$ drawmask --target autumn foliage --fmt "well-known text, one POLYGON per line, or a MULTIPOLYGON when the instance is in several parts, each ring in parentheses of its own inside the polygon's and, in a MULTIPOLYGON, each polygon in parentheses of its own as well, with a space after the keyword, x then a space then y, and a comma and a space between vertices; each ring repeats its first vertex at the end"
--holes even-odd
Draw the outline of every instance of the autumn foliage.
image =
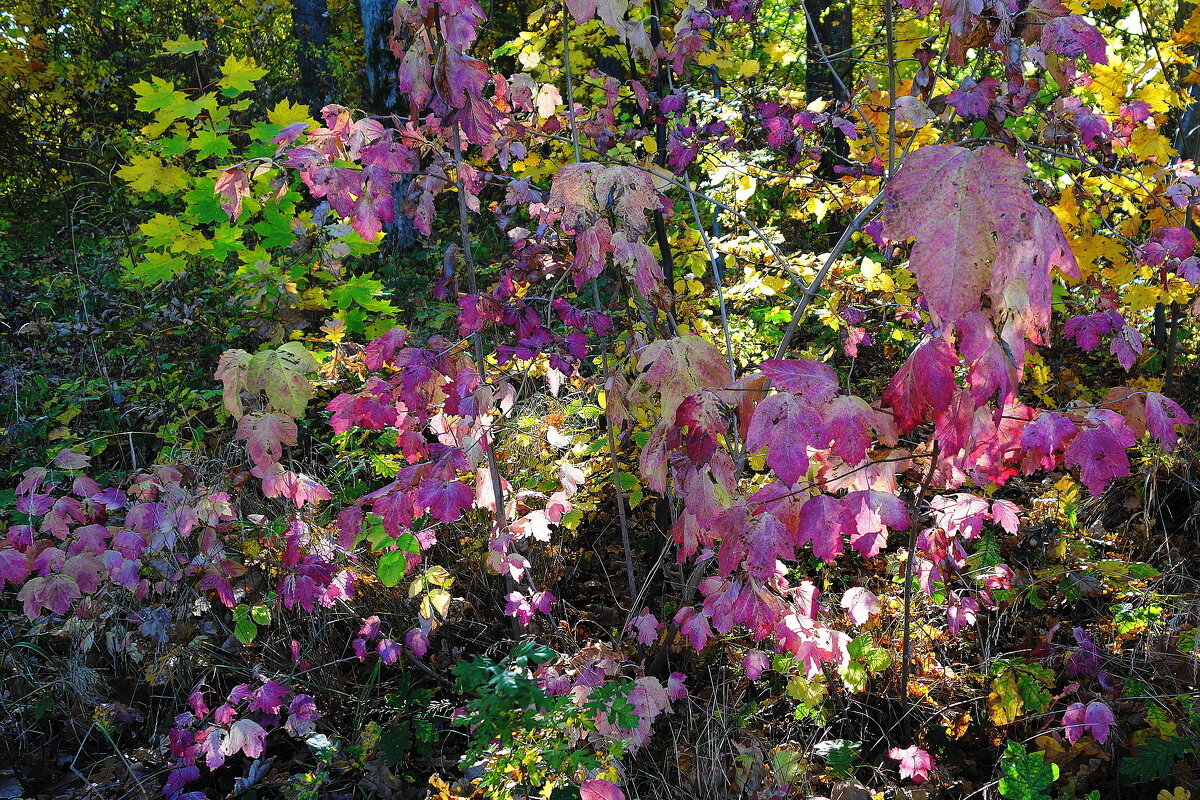
MULTIPOLYGON (((837 5, 749 0, 605 1, 486 11, 476 0, 401 0, 389 23, 395 103, 385 109, 281 99, 268 57, 188 36, 145 35, 183 69, 127 81, 137 119, 107 122, 121 162, 105 164, 135 223, 95 216, 97 249, 69 252, 100 265, 83 293, 61 284, 62 243, 44 242, 45 265, 16 272, 15 297, 42 287, 77 304, 88 331, 114 336, 92 379, 59 376, 38 336, 79 334, 23 304, 13 318, 22 370, 55 377, 13 391, 10 477, 0 575, 10 610, 4 639, 20 687, 6 697, 14 780, 31 793, 65 778, 81 798, 138 790, 176 800, 230 795, 539 798, 708 797, 1191 797, 1197 742, 1193 320, 1200 309, 1193 95, 1200 14, 1189 5, 933 0, 837 5), (124 393, 140 406, 163 405, 134 432, 124 393), (856 43, 842 52, 820 42, 821 30, 856 43), (835 97, 804 96, 828 73, 835 97), (168 310, 196 332, 174 340, 168 310), (60 413, 51 384, 76 392, 60 413)), ((32 81, 49 46, 34 12, 6 19, 7 70, 32 81)), ((323 69, 354 71, 333 39, 323 69)), ((78 108, 71 91, 24 101, 78 108)))

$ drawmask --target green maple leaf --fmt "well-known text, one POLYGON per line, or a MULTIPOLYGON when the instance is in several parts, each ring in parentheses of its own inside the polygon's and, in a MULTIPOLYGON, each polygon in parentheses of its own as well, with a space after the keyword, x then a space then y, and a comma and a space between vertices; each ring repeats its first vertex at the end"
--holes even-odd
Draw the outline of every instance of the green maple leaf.
POLYGON ((206 129, 202 129, 196 133, 191 142, 191 147, 196 150, 196 158, 203 158, 214 156, 226 157, 233 151, 233 144, 229 137, 206 129))
POLYGON ((190 54, 200 52, 207 48, 205 41, 193 39, 182 34, 175 39, 164 41, 162 45, 163 52, 167 54, 190 54))
POLYGON ((258 67, 252 58, 241 59, 229 55, 221 69, 222 77, 217 84, 222 87, 222 94, 228 97, 232 97, 244 92, 252 90, 254 82, 267 75, 267 70, 258 67))
POLYGON ((384 288, 381 282, 368 276, 357 276, 350 279, 344 284, 330 291, 330 299, 338 309, 344 311, 348 309, 351 304, 355 304, 369 311, 390 312, 397 310, 390 302, 380 296, 383 292, 384 288))

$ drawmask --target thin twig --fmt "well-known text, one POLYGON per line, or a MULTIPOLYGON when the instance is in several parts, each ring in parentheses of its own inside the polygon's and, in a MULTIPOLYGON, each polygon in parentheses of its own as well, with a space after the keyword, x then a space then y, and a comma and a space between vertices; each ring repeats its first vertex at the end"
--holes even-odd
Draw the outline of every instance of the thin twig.
MULTIPOLYGON (((902 702, 907 702, 910 673, 911 651, 911 625, 912 581, 916 558, 916 542, 918 526, 913 525, 909 538, 904 577, 903 606, 904 606, 902 655, 900 689, 902 702)), ((935 442, 930 457, 929 467, 914 496, 912 507, 915 512, 924 493, 931 484, 940 452, 940 443, 935 442)))
POLYGON ((852 236, 883 201, 885 195, 882 190, 849 224, 819 270, 796 303, 791 319, 776 352, 777 359, 784 357, 801 319, 815 296, 832 265, 841 255, 849 243, 852 236))

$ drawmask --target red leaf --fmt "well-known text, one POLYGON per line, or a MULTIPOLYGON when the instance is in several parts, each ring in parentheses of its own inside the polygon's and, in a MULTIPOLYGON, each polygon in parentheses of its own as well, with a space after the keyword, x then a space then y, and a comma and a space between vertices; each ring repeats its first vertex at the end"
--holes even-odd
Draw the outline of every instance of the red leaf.
POLYGON ((893 411, 897 425, 901 431, 906 433, 927 419, 939 417, 951 404, 955 387, 953 370, 959 360, 948 342, 943 336, 937 336, 924 342, 916 348, 893 378, 884 394, 884 401, 893 411))

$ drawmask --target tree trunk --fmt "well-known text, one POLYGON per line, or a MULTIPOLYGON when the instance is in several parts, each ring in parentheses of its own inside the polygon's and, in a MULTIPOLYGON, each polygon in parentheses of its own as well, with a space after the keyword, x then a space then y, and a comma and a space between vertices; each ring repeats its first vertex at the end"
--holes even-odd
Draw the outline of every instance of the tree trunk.
MULTIPOLYGON (((364 69, 366 81, 365 110, 378 114, 394 114, 400 109, 396 77, 397 63, 390 46, 393 33, 392 13, 397 0, 360 0, 359 6, 364 38, 364 69)), ((412 176, 406 176, 393 184, 392 194, 396 217, 394 222, 384 224, 385 237, 384 249, 391 252, 401 252, 412 249, 417 241, 411 218, 403 214, 401 210, 412 186, 412 176)))
MULTIPOLYGON (((837 104, 850 101, 849 88, 852 81, 853 54, 850 50, 853 44, 852 7, 850 0, 803 0, 806 18, 806 45, 807 49, 805 79, 806 101, 811 102, 822 98, 837 104)), ((834 180, 838 177, 833 168, 837 163, 845 163, 849 153, 848 142, 840 130, 834 129, 827 146, 822 154, 816 174, 827 180, 834 180)))
POLYGON ((842 102, 850 100, 846 91, 851 81, 853 58, 849 50, 852 46, 852 7, 849 0, 804 0, 806 19, 806 44, 807 50, 806 73, 806 98, 809 102, 821 98, 842 102))
POLYGON ((299 76, 298 91, 303 102, 313 107, 320 108, 332 101, 332 82, 325 53, 329 43, 329 18, 326 0, 293 0, 292 9, 293 34, 297 44, 297 64, 299 76))

